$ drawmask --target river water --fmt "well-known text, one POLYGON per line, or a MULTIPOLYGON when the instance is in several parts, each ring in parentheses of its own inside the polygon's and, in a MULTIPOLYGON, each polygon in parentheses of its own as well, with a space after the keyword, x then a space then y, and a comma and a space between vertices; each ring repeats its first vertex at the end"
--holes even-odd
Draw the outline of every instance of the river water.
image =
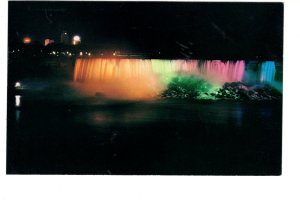
POLYGON ((115 101, 99 97, 68 99, 55 97, 51 99, 42 97, 38 95, 9 95, 8 101, 7 164, 7 174, 74 174, 171 175, 279 175, 281 171, 281 126, 282 106, 281 102, 264 101, 260 102, 204 101, 162 100, 148 101, 115 101))

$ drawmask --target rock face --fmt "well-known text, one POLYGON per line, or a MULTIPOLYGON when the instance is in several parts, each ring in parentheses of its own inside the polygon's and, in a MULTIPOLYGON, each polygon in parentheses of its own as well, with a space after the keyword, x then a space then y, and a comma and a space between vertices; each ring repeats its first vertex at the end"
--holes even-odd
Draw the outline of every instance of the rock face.
POLYGON ((243 100, 278 100, 282 98, 282 94, 275 89, 270 86, 270 85, 266 84, 262 84, 258 85, 248 86, 241 82, 233 82, 231 83, 225 83, 221 89, 219 89, 218 93, 217 91, 216 98, 221 99, 243 100))

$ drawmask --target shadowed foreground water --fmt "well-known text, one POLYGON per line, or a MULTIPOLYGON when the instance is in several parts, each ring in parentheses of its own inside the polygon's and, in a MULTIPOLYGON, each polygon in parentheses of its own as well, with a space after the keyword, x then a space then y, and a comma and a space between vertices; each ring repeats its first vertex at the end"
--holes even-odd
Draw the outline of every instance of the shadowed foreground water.
POLYGON ((22 97, 20 107, 15 109, 15 99, 9 99, 8 110, 7 157, 7 174, 104 174, 171 175, 281 175, 281 102, 228 102, 224 101, 210 102, 196 102, 163 100, 148 102, 124 102, 109 101, 99 98, 86 99, 73 101, 67 100, 47 100, 22 97))

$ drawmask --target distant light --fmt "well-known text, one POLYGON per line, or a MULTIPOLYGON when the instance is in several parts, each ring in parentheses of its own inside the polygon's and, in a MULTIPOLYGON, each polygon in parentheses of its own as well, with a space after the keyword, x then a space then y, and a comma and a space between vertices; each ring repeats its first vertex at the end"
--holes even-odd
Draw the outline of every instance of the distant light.
POLYGON ((73 40, 78 41, 80 41, 80 37, 77 35, 73 37, 73 40))
POLYGON ((84 53, 80 52, 80 56, 84 55, 82 54, 84 53))
POLYGON ((17 88, 21 87, 21 83, 20 82, 16 82, 15 85, 16 89, 17 88))
POLYGON ((88 53, 88 56, 91 56, 91 53, 88 53))
POLYGON ((55 42, 54 40, 49 39, 45 39, 44 44, 46 46, 55 42))
POLYGON ((26 44, 32 43, 31 42, 31 38, 29 37, 24 37, 23 39, 23 43, 26 44))
POLYGON ((19 95, 15 95, 15 106, 18 107, 21 105, 21 96, 19 95))
POLYGON ((114 52, 113 55, 114 56, 117 54, 114 52))
POLYGON ((56 52, 55 51, 52 52, 55 56, 56 52))
POLYGON ((80 36, 76 35, 73 37, 73 39, 72 44, 75 45, 79 44, 81 41, 81 40, 80 36))

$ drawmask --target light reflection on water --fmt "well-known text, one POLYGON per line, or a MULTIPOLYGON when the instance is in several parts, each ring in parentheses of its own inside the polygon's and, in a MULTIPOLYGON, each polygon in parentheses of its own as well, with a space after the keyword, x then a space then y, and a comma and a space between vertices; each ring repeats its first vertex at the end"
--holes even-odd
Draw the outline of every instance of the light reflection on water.
POLYGON ((15 95, 15 105, 16 107, 20 107, 21 105, 21 95, 15 95))
POLYGON ((20 110, 16 110, 15 112, 16 118, 16 122, 19 122, 20 121, 20 117, 21 111, 20 110))
POLYGON ((242 125, 243 119, 243 115, 244 111, 242 107, 238 104, 236 107, 235 112, 234 110, 235 117, 234 115, 236 123, 240 128, 242 125))
POLYGON ((186 104, 182 103, 174 104, 167 104, 165 105, 158 102, 155 103, 142 103, 131 106, 126 106, 119 108, 109 108, 104 106, 96 110, 76 113, 74 119, 76 123, 99 127, 111 125, 119 125, 126 126, 130 124, 146 124, 166 122, 179 123, 198 123, 222 125, 232 124, 237 127, 243 127, 245 108, 237 103, 234 106, 230 105, 228 106, 220 104, 205 105, 203 104, 186 104))
POLYGON ((112 111, 95 111, 91 112, 81 113, 76 116, 75 117, 75 121, 81 123, 98 126, 110 124, 118 124, 135 123, 152 122, 158 119, 160 117, 155 115, 147 110, 138 110, 132 109, 134 110, 112 111))
MULTIPOLYGON (((28 173, 28 169, 40 173, 39 169, 49 169, 54 173, 65 173, 67 169, 75 169, 69 173, 79 172, 94 174, 109 170, 111 174, 125 173, 129 174, 140 173, 140 169, 145 169, 145 173, 166 173, 166 170, 170 169, 177 173, 186 173, 192 169, 194 173, 201 173, 206 169, 208 174, 213 170, 217 170, 224 162, 229 172, 239 172, 237 167, 246 165, 252 167, 252 163, 259 163, 264 166, 270 163, 274 166, 275 161, 266 159, 266 155, 280 154, 280 118, 273 110, 278 108, 268 102, 255 103, 249 102, 229 102, 225 101, 207 102, 169 101, 164 100, 149 102, 121 102, 90 99, 71 101, 54 100, 45 98, 41 100, 37 94, 33 100, 25 96, 12 96, 10 107, 14 112, 10 112, 9 122, 15 119, 15 123, 8 123, 9 129, 10 147, 10 164, 16 158, 20 173, 28 173), (52 169, 59 169, 55 163, 61 163, 61 171, 52 171, 52 169), (15 107, 18 100, 20 106, 22 100, 22 108, 15 107), (204 163, 214 163, 201 169, 204 163), (274 152, 274 143, 278 152, 274 152), (76 171, 75 165, 81 169, 76 171), (266 148, 269 144, 273 148, 266 148), (29 162, 24 164, 24 159, 29 162), (245 165, 244 159, 248 159, 245 165)), ((276 112, 281 115, 280 109, 276 112)))

